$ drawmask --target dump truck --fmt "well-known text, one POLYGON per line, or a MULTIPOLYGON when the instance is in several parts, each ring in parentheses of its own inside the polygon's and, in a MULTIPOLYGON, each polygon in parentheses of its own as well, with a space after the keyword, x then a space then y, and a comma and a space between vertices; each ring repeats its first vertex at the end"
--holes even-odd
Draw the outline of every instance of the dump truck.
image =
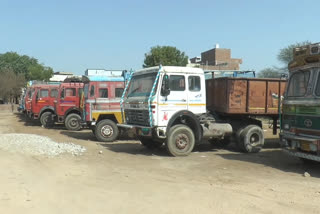
POLYGON ((84 88, 84 93, 82 98, 80 104, 82 111, 82 120, 92 131, 98 141, 105 142, 109 142, 113 141, 117 139, 119 135, 119 130, 117 126, 118 123, 122 123, 122 116, 120 106, 120 100, 124 89, 126 77, 126 72, 124 71, 107 76, 83 76, 84 88))
POLYGON ((276 79, 242 78, 231 78, 205 79, 204 71, 199 68, 168 66, 162 66, 144 69, 134 72, 127 83, 121 102, 121 108, 124 120, 122 124, 118 124, 119 127, 129 129, 134 132, 143 145, 149 148, 159 147, 164 144, 170 154, 174 156, 186 156, 191 152, 196 144, 200 144, 205 139, 215 142, 229 142, 231 138, 235 138, 240 149, 244 152, 259 152, 264 144, 264 133, 262 129, 262 122, 254 117, 263 116, 272 118, 276 123, 278 119, 279 100, 285 89, 286 80, 276 79))
POLYGON ((317 43, 295 48, 293 50, 293 61, 289 63, 289 80, 283 102, 280 141, 284 151, 289 154, 300 158, 305 161, 320 161, 320 43, 317 43))

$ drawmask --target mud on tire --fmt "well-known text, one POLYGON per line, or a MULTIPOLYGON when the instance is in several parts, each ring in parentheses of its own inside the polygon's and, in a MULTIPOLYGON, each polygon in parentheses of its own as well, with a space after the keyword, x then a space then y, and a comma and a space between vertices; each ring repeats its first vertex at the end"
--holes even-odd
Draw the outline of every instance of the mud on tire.
POLYGON ((237 134, 238 138, 238 140, 237 144, 239 148, 242 152, 249 153, 255 153, 259 152, 262 148, 264 144, 264 135, 263 131, 259 126, 255 125, 249 125, 243 129, 240 129, 237 134))
POLYGON ((171 155, 174 156, 185 156, 189 155, 192 151, 195 145, 195 137, 193 132, 188 126, 180 124, 173 126, 169 131, 166 142, 166 148, 171 155))
POLYGON ((79 115, 75 113, 73 113, 69 114, 66 118, 65 123, 65 127, 69 130, 75 131, 79 131, 81 128, 81 119, 80 115, 79 115))

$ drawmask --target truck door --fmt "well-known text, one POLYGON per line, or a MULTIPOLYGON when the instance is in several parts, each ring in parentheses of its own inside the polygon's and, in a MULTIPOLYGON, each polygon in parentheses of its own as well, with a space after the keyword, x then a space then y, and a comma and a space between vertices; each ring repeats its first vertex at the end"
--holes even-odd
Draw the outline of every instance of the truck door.
POLYGON ((169 78, 169 85, 170 91, 169 95, 165 96, 160 92, 159 103, 159 108, 158 123, 161 127, 161 125, 166 125, 168 121, 169 118, 174 114, 179 111, 188 109, 187 108, 187 101, 188 97, 186 87, 186 80, 185 75, 181 74, 173 74, 169 75, 164 75, 163 78, 169 78))
POLYGON ((76 103, 76 88, 72 87, 65 87, 67 88, 63 88, 60 93, 60 97, 58 105, 59 111, 61 115, 59 116, 63 116, 69 108, 74 107, 76 103))
POLYGON ((205 113, 206 111, 206 102, 205 87, 205 83, 204 78, 198 75, 188 75, 188 80, 187 89, 188 87, 186 94, 188 94, 188 110, 194 113, 194 114, 201 113, 205 113))
POLYGON ((49 105, 50 98, 49 95, 49 90, 47 87, 46 89, 42 88, 40 90, 38 89, 36 96, 36 100, 38 108, 37 112, 40 112, 41 108, 45 106, 49 105))

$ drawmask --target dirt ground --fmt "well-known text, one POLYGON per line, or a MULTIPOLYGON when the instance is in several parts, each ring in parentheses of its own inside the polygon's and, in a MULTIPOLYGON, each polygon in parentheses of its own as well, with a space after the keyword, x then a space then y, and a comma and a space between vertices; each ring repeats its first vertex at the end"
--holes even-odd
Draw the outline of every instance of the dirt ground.
POLYGON ((86 147, 87 151, 81 156, 64 155, 51 158, 18 154, 0 151, 0 213, 69 213, 175 213, 310 213, 320 213, 320 165, 304 165, 299 159, 285 155, 278 147, 277 139, 271 139, 269 133, 265 148, 259 154, 244 154, 237 152, 232 144, 227 149, 215 148, 208 144, 204 144, 196 148, 190 156, 179 158, 169 157, 164 148, 153 151, 147 150, 137 141, 123 140, 108 144, 101 144, 96 141, 90 130, 84 130, 77 132, 67 131, 62 125, 49 130, 25 121, 19 114, 0 109, 0 133, 31 133, 49 137, 58 142, 72 142, 86 147), (312 177, 303 177, 305 171, 309 172, 312 177))

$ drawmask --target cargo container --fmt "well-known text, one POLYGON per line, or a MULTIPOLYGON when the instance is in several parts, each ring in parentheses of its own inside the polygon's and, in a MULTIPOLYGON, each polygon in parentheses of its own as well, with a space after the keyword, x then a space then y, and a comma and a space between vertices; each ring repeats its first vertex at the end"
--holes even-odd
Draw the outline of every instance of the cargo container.
POLYGON ((206 80, 206 88, 207 94, 206 101, 208 110, 214 111, 225 114, 252 114, 278 117, 279 111, 279 96, 284 94, 286 84, 287 80, 259 78, 225 78, 210 79, 206 80))

